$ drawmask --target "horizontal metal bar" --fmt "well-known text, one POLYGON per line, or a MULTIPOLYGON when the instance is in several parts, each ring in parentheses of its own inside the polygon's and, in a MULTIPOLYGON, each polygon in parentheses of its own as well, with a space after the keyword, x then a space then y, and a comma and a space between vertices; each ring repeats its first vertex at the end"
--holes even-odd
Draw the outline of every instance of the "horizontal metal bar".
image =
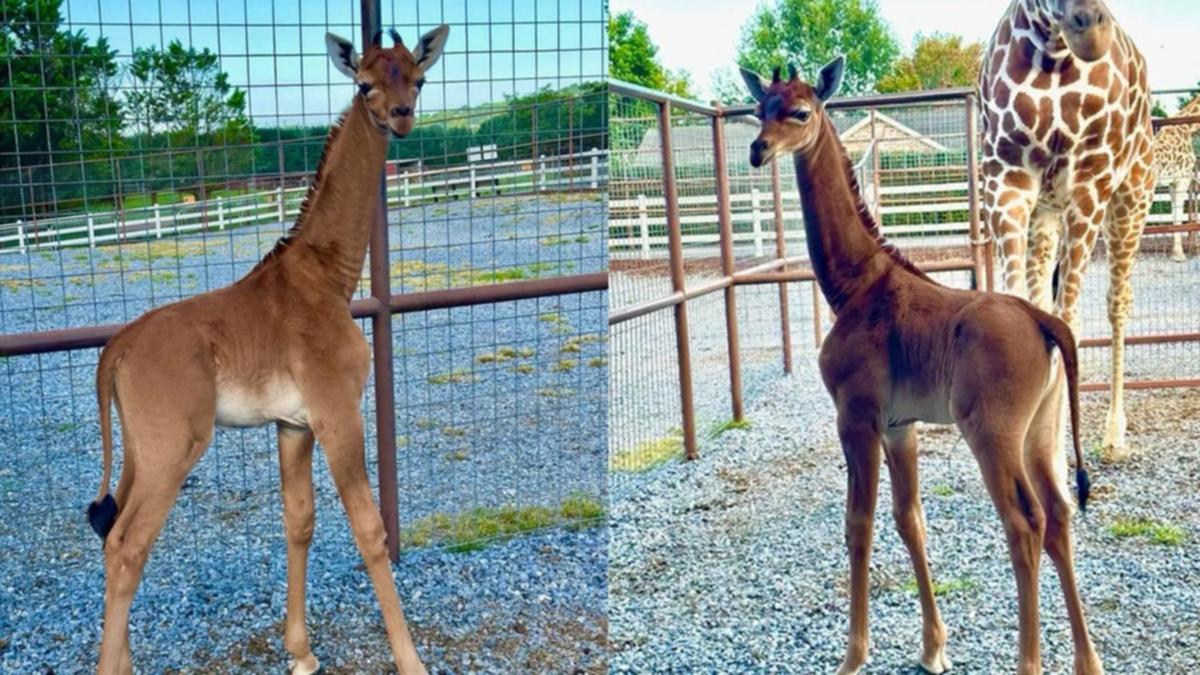
MULTIPOLYGON (((1128 381, 1124 382, 1124 390, 1137 390, 1179 388, 1200 388, 1200 379, 1179 379, 1177 380, 1148 380, 1128 381)), ((1108 392, 1112 386, 1108 383, 1084 383, 1080 385, 1080 392, 1108 392)))
POLYGON ((610 79, 608 83, 610 93, 658 103, 668 103, 673 107, 713 117, 718 116, 719 112, 717 108, 688 99, 620 80, 610 79))
POLYGON ((1200 116, 1184 116, 1165 118, 1152 118, 1152 125, 1155 130, 1168 126, 1176 126, 1200 124, 1200 116))
MULTIPOLYGON (((825 106, 830 109, 870 107, 882 107, 962 101, 976 93, 972 87, 957 88, 849 97, 832 98, 825 106)), ((721 114, 727 117, 753 115, 757 106, 745 104, 721 108, 721 114)))
POLYGON ((748 273, 742 272, 734 275, 735 285, 754 285, 809 281, 816 281, 816 276, 812 270, 792 270, 780 272, 760 273, 748 273))
MULTIPOLYGON (((1179 333, 1171 334, 1163 334, 1126 336, 1124 341, 1126 346, 1133 345, 1166 344, 1188 342, 1200 342, 1200 333, 1179 333)), ((1100 338, 1088 338, 1080 341, 1079 348, 1085 348, 1111 347, 1112 343, 1111 337, 1104 337, 1100 338)))
MULTIPOLYGON (((413 312, 472 305, 485 304, 606 290, 608 286, 608 273, 595 273, 535 280, 509 282, 484 286, 392 295, 387 310, 391 313, 413 312)), ((107 324, 58 330, 0 335, 0 357, 6 357, 101 347, 126 324, 107 324)), ((350 303, 351 314, 356 318, 372 317, 382 310, 382 305, 376 298, 359 298, 350 303)))
POLYGON ((722 277, 701 285, 645 302, 635 304, 610 313, 608 320, 610 326, 618 324, 678 305, 682 302, 699 298, 722 290, 734 284, 730 277, 722 277))
POLYGON ((1155 235, 1196 232, 1200 232, 1200 223, 1187 223, 1189 224, 1167 225, 1151 225, 1144 228, 1143 235, 1155 235))

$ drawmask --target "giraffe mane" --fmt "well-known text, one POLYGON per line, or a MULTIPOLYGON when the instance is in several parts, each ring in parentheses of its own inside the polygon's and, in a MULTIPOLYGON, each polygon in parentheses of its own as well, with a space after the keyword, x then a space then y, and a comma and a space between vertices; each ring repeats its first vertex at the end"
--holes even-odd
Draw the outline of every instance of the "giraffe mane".
POLYGON ((331 126, 329 131, 312 181, 309 185, 299 209, 299 213, 294 223, 255 267, 256 269, 282 254, 295 240, 302 231, 313 202, 322 185, 325 175, 326 163, 329 157, 331 148, 338 137, 349 110, 343 112, 331 126))
POLYGON ((874 240, 883 252, 901 267, 924 279, 931 280, 929 276, 910 260, 892 243, 884 236, 880 227, 863 199, 861 189, 853 168, 849 155, 842 144, 831 119, 826 118, 826 133, 833 133, 833 139, 840 154, 846 178, 850 191, 854 198, 856 211, 862 226, 874 240))

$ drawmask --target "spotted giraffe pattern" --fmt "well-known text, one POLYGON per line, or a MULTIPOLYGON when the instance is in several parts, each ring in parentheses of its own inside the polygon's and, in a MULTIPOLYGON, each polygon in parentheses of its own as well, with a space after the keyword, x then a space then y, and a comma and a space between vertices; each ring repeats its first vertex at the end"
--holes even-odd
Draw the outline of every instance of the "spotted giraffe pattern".
POLYGON ((979 85, 983 124, 983 182, 982 217, 1000 246, 1005 290, 1057 311, 1079 334, 1076 312, 1083 277, 1098 235, 1103 231, 1108 247, 1110 270, 1108 312, 1112 330, 1112 396, 1104 445, 1115 455, 1123 452, 1125 427, 1123 405, 1124 324, 1132 306, 1131 270, 1153 195, 1152 132, 1145 60, 1124 30, 1113 24, 1109 51, 1090 63, 1073 55, 1045 0, 1014 0, 1001 20, 985 54, 979 85), (1051 297, 1051 270, 1059 264, 1059 292, 1056 302, 1051 297))
MULTIPOLYGON (((1154 167, 1159 183, 1167 186, 1170 193, 1173 222, 1179 224, 1186 221, 1184 208, 1189 190, 1197 172, 1198 161, 1192 139, 1200 130, 1200 125, 1174 125, 1161 128, 1154 137, 1154 167)), ((1179 117, 1200 115, 1200 95, 1197 95, 1176 113, 1179 117)), ((1186 260, 1181 233, 1176 233, 1173 238, 1172 259, 1182 262, 1186 260)))

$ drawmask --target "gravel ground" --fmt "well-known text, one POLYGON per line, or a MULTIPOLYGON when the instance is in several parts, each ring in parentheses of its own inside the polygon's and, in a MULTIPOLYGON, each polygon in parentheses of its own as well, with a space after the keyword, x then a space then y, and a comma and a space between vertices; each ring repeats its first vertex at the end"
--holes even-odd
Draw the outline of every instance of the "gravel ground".
MULTIPOLYGON (((840 662, 846 638, 848 563, 843 541, 845 467, 832 427, 833 407, 819 382, 811 353, 797 360, 796 375, 766 386, 748 413, 752 428, 728 431, 708 444, 698 462, 669 464, 650 473, 613 482, 609 579, 611 672, 832 672, 840 662)), ((1087 514, 1074 519, 1077 571, 1094 638, 1110 673, 1188 673, 1200 668, 1200 497, 1200 392, 1127 393, 1131 441, 1138 455, 1134 461, 1115 466, 1093 466, 1094 500, 1087 514), (1110 530, 1119 520, 1146 517, 1173 526, 1184 538, 1179 545, 1154 544, 1143 537, 1119 538, 1110 530)), ((951 427, 929 427, 921 431, 921 480, 929 530, 928 548, 936 582, 948 585, 939 601, 949 632, 948 652, 959 673, 1013 672, 1016 652, 1016 593, 1003 535, 969 451, 951 427)), ((908 555, 890 521, 888 473, 883 472, 872 571, 872 660, 867 673, 913 673, 920 646, 920 621, 908 555)), ((1072 658, 1068 624, 1053 566, 1044 558, 1042 581, 1042 640, 1046 672, 1070 672, 1072 658)), ((1085 405, 1087 445, 1098 444, 1107 398, 1088 395, 1085 405)))
MULTIPOLYGON (((401 527, 427 516, 507 504, 555 506, 576 492, 604 499, 607 301, 601 293, 402 315, 394 320, 401 527), (520 353, 506 361, 479 362, 504 347, 520 353)), ((101 466, 94 391, 95 350, 0 360, 0 609, 0 672, 79 672, 94 669, 103 595, 100 546, 82 514, 95 492, 101 466)), ((287 658, 280 641, 286 579, 274 431, 218 430, 213 446, 192 473, 152 558, 133 611, 133 646, 139 669, 160 671, 204 664, 230 672, 282 668, 287 658)), ((603 671, 606 530, 595 528, 549 530, 462 555, 435 548, 407 550, 395 573, 421 653, 444 672, 511 672, 556 663, 603 671)), ((0 253, 0 333, 127 321, 152 307, 240 278, 273 244, 281 227, 246 229, 115 247, 0 253)), ((594 198, 546 197, 432 205, 392 213, 392 289, 415 290, 601 270, 604 263, 603 204, 594 198)), ((315 471, 318 519, 309 578, 310 625, 318 657, 334 672, 383 671, 388 657, 378 611, 320 452, 315 471)), ((369 449, 374 445, 373 393, 364 400, 369 449)))

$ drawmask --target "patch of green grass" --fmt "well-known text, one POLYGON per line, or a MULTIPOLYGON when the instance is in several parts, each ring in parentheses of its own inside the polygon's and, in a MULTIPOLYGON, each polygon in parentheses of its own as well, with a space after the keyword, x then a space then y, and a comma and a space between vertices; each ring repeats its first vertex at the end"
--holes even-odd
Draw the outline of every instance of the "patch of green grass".
MULTIPOLYGON (((933 591, 935 596, 943 596, 951 594, 970 592, 978 588, 979 583, 969 578, 961 578, 959 579, 953 579, 941 582, 934 581, 933 586, 933 591)), ((919 589, 915 579, 909 579, 900 587, 906 592, 913 595, 919 594, 919 589)))
POLYGON ((1119 538, 1144 538, 1156 544, 1168 546, 1178 546, 1183 544, 1187 536, 1185 531, 1180 527, 1166 523, 1139 518, 1118 517, 1109 527, 1110 533, 1119 538))
POLYGON ((711 430, 709 434, 710 438, 716 438, 728 431, 733 430, 743 430, 751 428, 752 424, 747 418, 742 420, 730 420, 718 425, 711 430))
POLYGON ((64 421, 57 424, 55 428, 57 432, 62 433, 70 432, 76 428, 76 423, 69 421, 64 421))
POLYGON ((515 358, 518 354, 517 350, 511 347, 499 347, 495 352, 481 354, 475 358, 476 362, 481 364, 506 362, 515 358))
POLYGON ((479 380, 470 369, 463 369, 458 369, 445 373, 441 373, 429 376, 427 379, 430 384, 438 385, 455 384, 471 383, 479 380))
POLYGON ((499 268, 491 270, 480 270, 469 267, 452 268, 442 263, 429 263, 418 260, 402 260, 391 265, 391 275, 399 284, 412 290, 434 290, 495 284, 504 282, 540 278, 558 269, 553 263, 534 263, 529 265, 499 268))
POLYGON ((593 368, 602 368, 606 366, 608 362, 606 358, 600 357, 593 357, 588 360, 587 365, 593 368))
POLYGON ((941 497, 949 497, 957 493, 954 487, 946 483, 940 483, 933 486, 931 489, 932 494, 941 497))
POLYGON ((683 457, 683 437, 682 430, 676 429, 664 437, 645 441, 630 449, 620 451, 610 456, 609 463, 609 471, 633 473, 645 472, 658 467, 672 460, 683 457))
POLYGON ((575 369, 578 364, 577 360, 569 359, 562 359, 551 366, 551 370, 555 372, 569 372, 575 369))
POLYGON ((604 341, 605 336, 597 333, 589 333, 576 336, 569 339, 564 343, 560 350, 563 353, 579 353, 587 345, 604 341))
POLYGON ((448 461, 460 462, 468 460, 470 457, 469 449, 464 447, 445 454, 443 457, 448 461))
POLYGON ((424 430, 428 430, 439 426, 439 423, 435 420, 431 418, 423 418, 425 417, 415 420, 414 425, 419 429, 424 430))
POLYGON ((525 347, 517 350, 517 356, 521 358, 531 358, 536 355, 536 349, 529 347, 525 347))
POLYGON ((520 374, 532 374, 537 369, 531 364, 515 364, 511 369, 512 372, 520 374))
POLYGON ((457 438, 466 436, 468 432, 465 428, 448 425, 441 429, 442 434, 449 437, 457 438))
POLYGON ((556 506, 520 506, 480 507, 456 514, 434 514, 415 522, 403 532, 403 543, 415 547, 442 545, 452 552, 467 552, 482 549, 491 542, 509 539, 521 534, 568 523, 578 527, 598 522, 604 512, 602 503, 590 495, 574 492, 556 506))
POLYGON ((395 440, 396 448, 402 448, 408 446, 409 442, 409 437, 406 435, 398 435, 395 440))
POLYGON ((543 398, 558 399, 572 397, 576 395, 576 391, 572 389, 563 387, 550 387, 550 388, 537 389, 537 394, 543 398))
POLYGON ((554 311, 556 312, 549 312, 543 313, 538 316, 538 320, 545 323, 554 324, 559 324, 566 323, 566 320, 560 312, 554 311))

